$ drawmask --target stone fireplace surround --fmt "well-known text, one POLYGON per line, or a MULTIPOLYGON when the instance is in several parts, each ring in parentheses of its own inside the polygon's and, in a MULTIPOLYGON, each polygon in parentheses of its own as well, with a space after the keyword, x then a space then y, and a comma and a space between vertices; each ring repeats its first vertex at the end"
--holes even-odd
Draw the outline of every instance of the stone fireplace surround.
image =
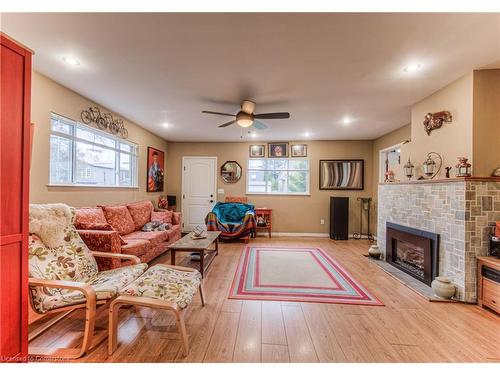
POLYGON ((476 257, 488 255, 488 237, 495 222, 500 220, 500 179, 494 178, 454 178, 456 179, 414 181, 379 184, 377 210, 378 221, 377 239, 384 258, 386 249, 386 223, 390 222, 439 234, 440 238, 439 251, 439 275, 449 277, 458 289, 455 296, 460 301, 476 303, 476 257))

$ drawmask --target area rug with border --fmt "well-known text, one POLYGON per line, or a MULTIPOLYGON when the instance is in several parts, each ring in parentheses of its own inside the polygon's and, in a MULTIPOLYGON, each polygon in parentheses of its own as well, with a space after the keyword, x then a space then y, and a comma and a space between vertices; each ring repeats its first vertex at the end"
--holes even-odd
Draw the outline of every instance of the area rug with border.
POLYGON ((336 261, 320 248, 308 247, 280 247, 246 246, 241 255, 231 287, 229 298, 245 300, 265 300, 328 303, 383 306, 383 303, 371 294, 336 261))

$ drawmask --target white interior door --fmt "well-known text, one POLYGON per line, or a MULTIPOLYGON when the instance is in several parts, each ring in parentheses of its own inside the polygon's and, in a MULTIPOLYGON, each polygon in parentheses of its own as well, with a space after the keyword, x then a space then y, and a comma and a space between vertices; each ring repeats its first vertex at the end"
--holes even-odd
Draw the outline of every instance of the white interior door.
POLYGON ((182 199, 183 231, 191 231, 195 227, 199 225, 205 228, 205 217, 212 209, 216 201, 217 161, 217 157, 183 157, 182 176, 182 199))

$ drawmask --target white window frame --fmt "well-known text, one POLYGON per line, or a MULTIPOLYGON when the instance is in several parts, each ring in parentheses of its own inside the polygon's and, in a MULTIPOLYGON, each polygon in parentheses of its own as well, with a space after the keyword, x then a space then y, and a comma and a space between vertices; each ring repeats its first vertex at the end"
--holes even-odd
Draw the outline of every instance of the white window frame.
MULTIPOLYGON (((398 144, 382 149, 379 152, 379 182, 385 182, 386 165, 388 158, 388 154, 391 152, 401 152, 401 147, 404 143, 398 143, 398 144)), ((401 164, 401 160, 399 160, 399 164, 401 164)))
POLYGON ((106 188, 127 188, 138 189, 138 144, 123 139, 119 137, 84 124, 53 112, 51 112, 50 123, 49 148, 50 148, 50 136, 54 135, 71 141, 72 146, 71 163, 71 182, 63 183, 51 182, 51 171, 52 165, 51 154, 49 151, 49 169, 48 186, 83 187, 106 188), (114 170, 116 183, 112 185, 86 184, 76 183, 77 176, 76 165, 76 141, 88 144, 116 152, 114 170), (126 154, 131 156, 131 167, 132 185, 120 185, 120 153, 126 154), (111 147, 103 144, 89 141, 83 138, 75 136, 77 128, 94 133, 115 141, 115 147, 111 147), (67 125, 71 126, 70 134, 58 131, 52 129, 52 119, 57 119, 67 125), (125 144, 131 147, 131 152, 120 149, 120 144, 125 144))
MULTIPOLYGON (((310 196, 310 187, 311 169, 310 162, 309 158, 300 158, 290 157, 288 158, 249 158, 247 163, 246 184, 246 195, 283 195, 306 196, 310 196), (250 177, 250 173, 255 171, 256 172, 273 172, 277 171, 282 172, 297 172, 295 171, 303 172, 307 172, 306 185, 306 192, 255 192, 249 191, 250 177), (308 169, 288 169, 284 170, 278 169, 250 169, 250 162, 253 160, 271 160, 273 159, 280 160, 286 159, 290 161, 291 160, 306 160, 308 164, 308 169)), ((287 185, 288 188, 288 182, 287 185)))

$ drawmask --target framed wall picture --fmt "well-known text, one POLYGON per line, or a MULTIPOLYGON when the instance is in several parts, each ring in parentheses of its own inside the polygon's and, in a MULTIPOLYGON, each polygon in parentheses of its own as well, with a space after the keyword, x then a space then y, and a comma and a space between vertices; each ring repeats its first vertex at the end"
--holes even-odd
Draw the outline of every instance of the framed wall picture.
POLYGON ((287 158, 288 156, 288 142, 277 142, 275 143, 268 143, 268 157, 273 158, 281 158, 279 157, 287 158))
POLYGON ((152 147, 148 147, 147 158, 147 192, 163 192, 164 188, 164 162, 165 160, 163 151, 156 149, 152 147))
POLYGON ((291 157, 307 157, 307 144, 293 144, 295 145, 291 145, 290 150, 291 148, 290 154, 291 152, 291 157))
POLYGON ((261 158, 265 157, 265 145, 250 145, 249 148, 249 157, 252 158, 261 158))
POLYGON ((364 160, 360 159, 354 159, 352 160, 320 160, 319 169, 319 184, 320 190, 364 190, 364 160))

